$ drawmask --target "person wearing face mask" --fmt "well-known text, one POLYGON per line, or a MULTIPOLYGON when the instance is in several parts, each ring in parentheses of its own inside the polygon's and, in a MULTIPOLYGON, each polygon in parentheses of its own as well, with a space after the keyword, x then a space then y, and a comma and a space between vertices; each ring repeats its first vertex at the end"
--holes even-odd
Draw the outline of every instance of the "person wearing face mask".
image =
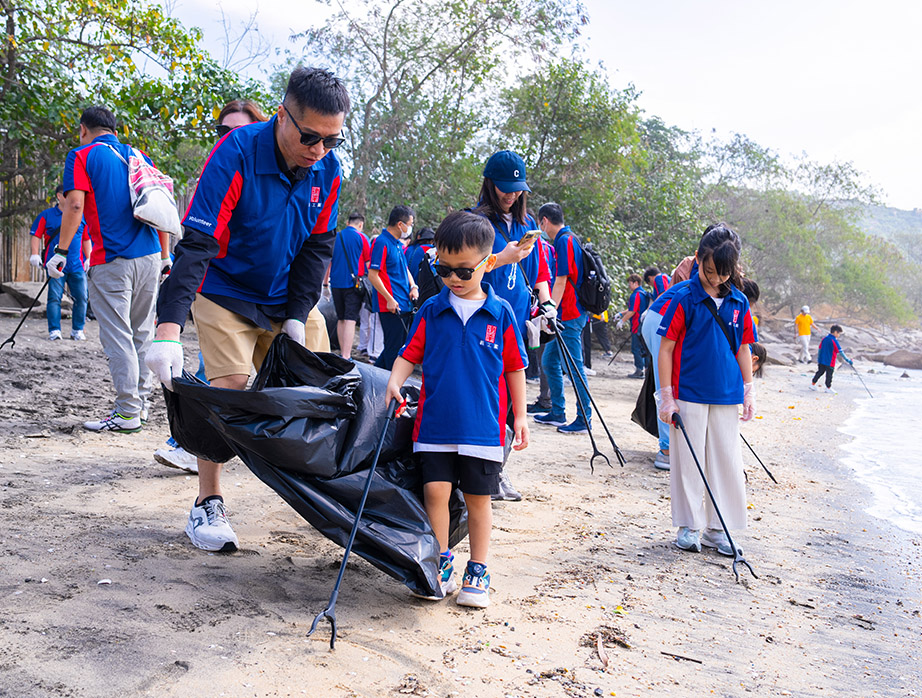
POLYGON ((418 287, 408 268, 403 246, 400 241, 411 236, 415 213, 409 206, 397 205, 390 212, 387 225, 375 239, 371 251, 371 259, 368 278, 374 288, 373 307, 378 314, 384 334, 384 347, 374 364, 389 371, 406 339, 412 317, 413 302, 418 298, 418 287))
MULTIPOLYGON (((305 318, 320 298, 323 276, 331 258, 337 220, 342 167, 333 150, 343 144, 342 127, 351 102, 343 82, 327 70, 300 67, 292 71, 283 100, 271 120, 232 130, 219 141, 209 156, 183 222, 186 234, 177 246, 174 268, 161 289, 156 337, 146 363, 167 389, 172 389, 172 378, 181 375, 184 360, 179 336, 192 305, 208 380, 218 388, 244 390, 252 366, 260 367, 275 336, 282 332, 303 345, 305 341, 305 318)), ((221 464, 198 459, 199 488, 185 531, 195 546, 210 551, 234 551, 239 542, 228 521, 220 484, 221 464)))

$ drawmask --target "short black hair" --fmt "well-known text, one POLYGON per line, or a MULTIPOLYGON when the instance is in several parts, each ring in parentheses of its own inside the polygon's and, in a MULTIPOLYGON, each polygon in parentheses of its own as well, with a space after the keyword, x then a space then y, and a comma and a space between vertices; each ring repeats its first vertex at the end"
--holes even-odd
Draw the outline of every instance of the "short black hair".
POLYGON ((350 99, 344 83, 331 72, 320 68, 299 66, 290 75, 283 101, 287 101, 290 97, 299 107, 311 109, 321 114, 328 115, 346 114, 350 108, 350 99))
POLYGON ((538 212, 538 221, 545 217, 552 225, 563 225, 564 221, 563 209, 559 204, 552 202, 548 202, 541 206, 538 212))
POLYGON ((836 324, 835 324, 831 326, 830 332, 835 333, 835 332, 842 333, 844 329, 840 326, 836 324))
POLYGON ((364 222, 366 218, 361 213, 354 212, 348 215, 347 224, 350 224, 355 221, 359 221, 364 222))
POLYGON ((80 124, 85 126, 90 131, 103 129, 115 133, 117 124, 115 115, 108 109, 102 106, 92 106, 87 108, 81 113, 80 124))
POLYGON ((407 205, 396 205, 391 211, 388 218, 387 227, 395 226, 399 222, 409 223, 410 219, 415 217, 415 211, 407 205))
POLYGON ((635 273, 631 273, 627 279, 629 283, 635 283, 642 286, 643 280, 640 275, 635 273))
POLYGON ((742 278, 742 286, 741 290, 748 300, 751 305, 759 301, 760 295, 760 287, 756 282, 746 277, 742 278))
POLYGON ((495 233, 492 225, 486 217, 465 211, 458 211, 450 214, 441 222, 435 233, 434 244, 438 250, 443 250, 452 254, 460 252, 466 248, 473 248, 488 255, 492 250, 495 233))
POLYGON ((64 188, 62 184, 58 184, 60 185, 57 185, 54 192, 55 194, 56 195, 64 192, 64 188))
POLYGON ((661 273, 658 267, 652 266, 645 270, 643 277, 644 281, 648 281, 651 278, 657 276, 661 273))
POLYGON ((759 366, 753 374, 755 376, 762 378, 763 370, 767 360, 768 354, 765 346, 757 342, 755 342, 750 345, 751 354, 759 360, 759 366))

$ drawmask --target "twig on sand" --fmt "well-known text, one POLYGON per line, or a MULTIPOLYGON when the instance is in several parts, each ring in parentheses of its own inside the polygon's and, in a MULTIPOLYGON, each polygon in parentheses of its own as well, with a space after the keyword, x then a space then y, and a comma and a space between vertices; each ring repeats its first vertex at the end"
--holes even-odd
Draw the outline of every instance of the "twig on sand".
POLYGON ((700 660, 668 652, 662 651, 661 650, 661 654, 672 658, 677 661, 681 660, 684 661, 688 661, 700 664, 704 663, 700 660))

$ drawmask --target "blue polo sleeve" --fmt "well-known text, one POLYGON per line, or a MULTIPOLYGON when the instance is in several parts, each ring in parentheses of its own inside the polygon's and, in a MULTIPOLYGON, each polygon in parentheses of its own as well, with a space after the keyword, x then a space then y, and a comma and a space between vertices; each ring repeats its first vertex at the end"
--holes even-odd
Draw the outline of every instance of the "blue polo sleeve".
POLYGON ((218 256, 222 256, 226 251, 230 233, 228 224, 240 198, 243 185, 242 165, 243 155, 237 140, 229 134, 214 147, 205 163, 195 191, 183 222, 184 226, 212 236, 218 240, 220 247, 218 256))
POLYGON ((371 246, 370 269, 381 270, 381 267, 384 255, 384 251, 386 247, 386 243, 379 236, 374 241, 371 246))

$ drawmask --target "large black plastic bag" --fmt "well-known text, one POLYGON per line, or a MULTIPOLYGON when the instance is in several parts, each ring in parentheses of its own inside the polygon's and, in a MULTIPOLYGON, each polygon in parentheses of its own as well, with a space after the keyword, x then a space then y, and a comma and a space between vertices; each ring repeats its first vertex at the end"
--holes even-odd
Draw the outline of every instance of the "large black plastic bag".
MULTIPOLYGON (((386 424, 384 396, 389 372, 363 364, 354 364, 331 354, 314 354, 282 335, 276 338, 251 390, 231 391, 208 387, 190 376, 174 379, 174 392, 166 397, 173 435, 185 449, 198 454, 218 451, 221 440, 230 452, 239 456, 249 468, 326 537, 344 546, 347 541, 378 437, 386 424), (191 414, 198 424, 182 421, 191 414)), ((421 502, 421 484, 411 441, 415 401, 404 415, 390 424, 354 546, 356 553, 418 594, 438 595, 438 545, 421 502)), ((467 535, 465 511, 457 490, 452 500, 451 545, 467 535)), ((411 401, 419 395, 408 385, 411 401)))

